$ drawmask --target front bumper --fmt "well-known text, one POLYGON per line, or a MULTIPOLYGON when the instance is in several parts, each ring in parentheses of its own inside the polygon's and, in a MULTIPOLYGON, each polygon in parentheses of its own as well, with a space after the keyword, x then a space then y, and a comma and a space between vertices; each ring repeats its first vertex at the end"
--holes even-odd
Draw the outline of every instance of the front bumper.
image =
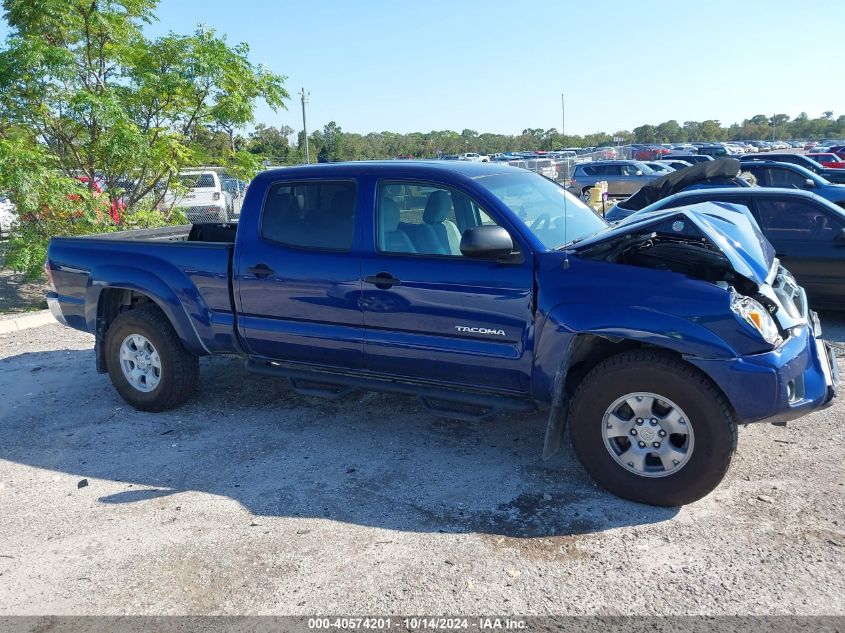
POLYGON ((809 323, 792 329, 792 334, 782 346, 770 352, 723 360, 698 359, 692 358, 688 360, 711 377, 726 395, 735 411, 738 423, 763 422, 781 423, 801 417, 813 411, 830 405, 837 394, 839 379, 835 355, 830 345, 821 338, 821 329, 815 313, 810 313, 809 323))

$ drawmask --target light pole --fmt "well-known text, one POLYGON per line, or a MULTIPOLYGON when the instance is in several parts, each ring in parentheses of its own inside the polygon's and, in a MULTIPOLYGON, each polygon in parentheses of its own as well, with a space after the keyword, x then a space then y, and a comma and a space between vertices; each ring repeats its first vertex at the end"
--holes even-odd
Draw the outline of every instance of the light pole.
POLYGON ((308 140, 306 120, 306 105, 308 102, 310 95, 310 91, 306 92, 303 86, 301 90, 302 113, 303 125, 303 130, 305 149, 305 163, 310 165, 310 156, 308 140))
POLYGON ((562 120, 561 135, 562 139, 561 143, 565 143, 565 139, 562 138, 565 137, 565 106, 564 95, 565 94, 561 93, 561 100, 562 120))

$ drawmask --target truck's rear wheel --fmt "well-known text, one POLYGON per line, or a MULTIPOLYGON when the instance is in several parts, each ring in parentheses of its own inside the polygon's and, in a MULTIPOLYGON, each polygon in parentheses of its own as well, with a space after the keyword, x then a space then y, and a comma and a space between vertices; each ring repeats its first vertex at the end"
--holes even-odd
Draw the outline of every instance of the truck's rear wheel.
POLYGON ((121 314, 113 322, 106 333, 105 350, 108 373, 116 389, 123 399, 137 409, 145 411, 162 411, 182 405, 192 394, 196 386, 198 377, 198 358, 185 349, 166 317, 157 306, 151 304, 121 314))
POLYGON ((620 497, 651 505, 678 506, 698 500, 714 489, 726 474, 736 445, 736 426, 731 410, 724 398, 707 377, 669 354, 647 351, 621 353, 602 362, 583 379, 573 398, 570 418, 572 439, 576 454, 585 468, 599 484, 620 497))

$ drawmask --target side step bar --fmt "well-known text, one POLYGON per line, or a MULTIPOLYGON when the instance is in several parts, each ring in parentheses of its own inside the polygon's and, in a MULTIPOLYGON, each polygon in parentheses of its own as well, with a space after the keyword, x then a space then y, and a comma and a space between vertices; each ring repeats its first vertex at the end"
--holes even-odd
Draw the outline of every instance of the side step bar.
POLYGON ((536 405, 530 400, 457 391, 404 382, 377 379, 363 376, 304 369, 256 359, 248 359, 245 363, 246 370, 253 373, 270 376, 288 378, 295 392, 305 395, 334 399, 343 397, 359 389, 416 396, 420 399, 424 407, 437 416, 472 421, 485 420, 501 412, 515 412, 526 413, 536 411, 536 405))

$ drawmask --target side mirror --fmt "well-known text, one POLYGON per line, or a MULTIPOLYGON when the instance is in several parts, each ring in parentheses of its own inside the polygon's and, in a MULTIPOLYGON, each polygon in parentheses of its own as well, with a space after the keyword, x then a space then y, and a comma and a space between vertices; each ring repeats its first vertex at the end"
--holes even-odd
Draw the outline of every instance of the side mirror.
POLYGON ((493 260, 510 255, 514 248, 513 240, 507 230, 499 226, 493 225, 482 225, 465 230, 461 238, 460 247, 461 252, 464 256, 472 258, 493 260))
POLYGON ((815 182, 811 179, 809 178, 805 180, 805 186, 808 188, 814 188, 815 186, 815 182))

